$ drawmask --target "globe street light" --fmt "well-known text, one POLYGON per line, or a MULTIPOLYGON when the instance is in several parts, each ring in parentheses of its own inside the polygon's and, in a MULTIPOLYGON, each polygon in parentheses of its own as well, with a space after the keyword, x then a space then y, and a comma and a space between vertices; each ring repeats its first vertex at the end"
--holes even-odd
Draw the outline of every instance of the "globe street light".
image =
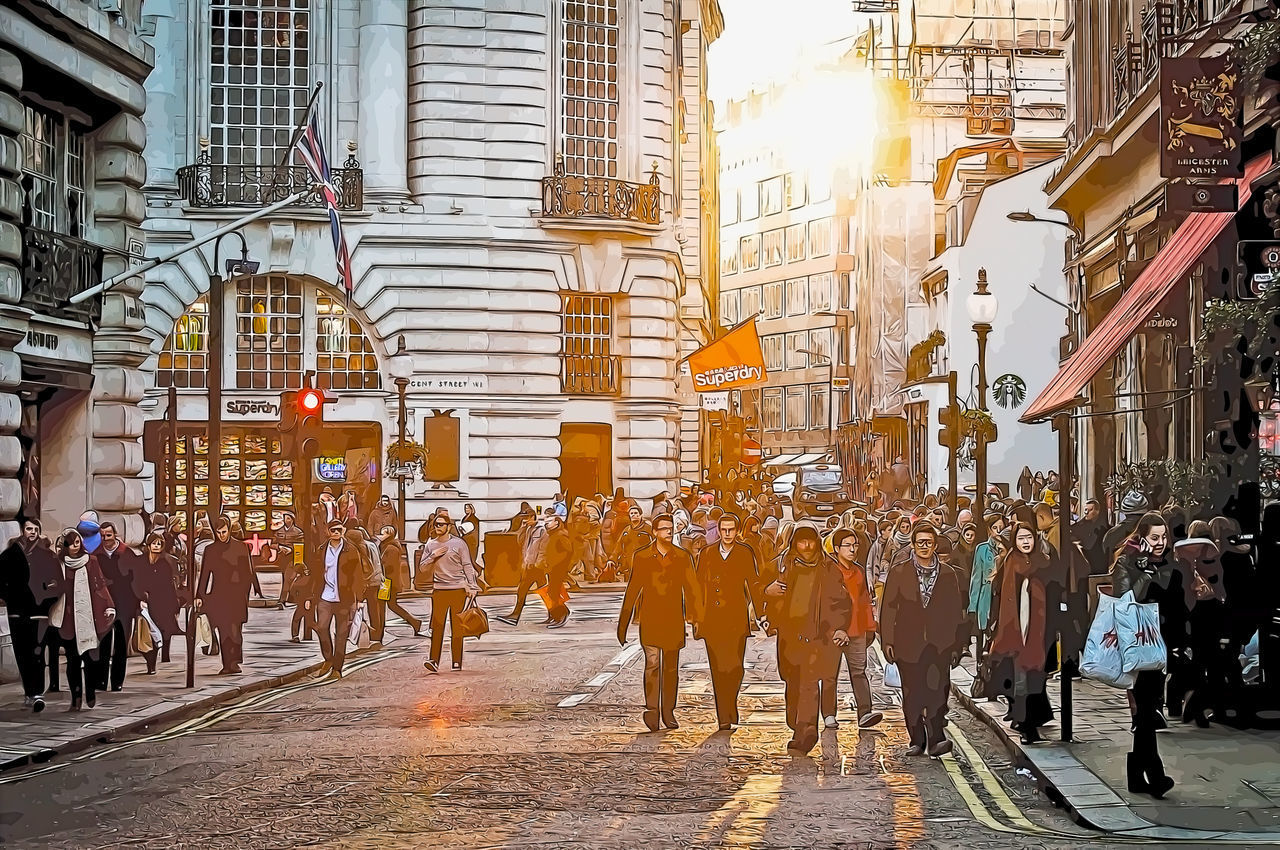
MULTIPOLYGON (((994 294, 988 291, 987 273, 985 268, 979 268, 975 292, 968 296, 966 305, 977 340, 978 392, 978 406, 982 413, 987 414, 986 395, 987 391, 986 356, 987 339, 998 312, 998 302, 994 294)), ((986 531, 985 506, 987 492, 987 458, 986 451, 988 434, 984 422, 975 432, 975 459, 976 467, 975 520, 979 532, 985 536, 986 531)))
MULTIPOLYGON (((398 335, 396 353, 390 358, 388 365, 398 392, 398 438, 399 444, 398 465, 402 466, 405 453, 407 414, 406 401, 406 393, 410 378, 414 370, 414 358, 405 351, 405 340, 403 335, 398 335)), ((405 537, 406 486, 403 470, 397 469, 398 489, 398 534, 403 546, 405 537)))

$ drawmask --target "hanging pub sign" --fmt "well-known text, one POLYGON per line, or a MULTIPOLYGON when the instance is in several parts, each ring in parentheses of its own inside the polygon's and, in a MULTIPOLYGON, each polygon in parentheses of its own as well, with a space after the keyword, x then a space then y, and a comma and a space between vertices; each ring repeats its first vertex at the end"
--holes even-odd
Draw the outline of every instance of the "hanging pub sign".
POLYGON ((1166 178, 1211 179, 1241 175, 1243 127, 1239 69, 1231 53, 1215 57, 1184 56, 1162 60, 1160 76, 1160 110, 1161 175, 1166 178))

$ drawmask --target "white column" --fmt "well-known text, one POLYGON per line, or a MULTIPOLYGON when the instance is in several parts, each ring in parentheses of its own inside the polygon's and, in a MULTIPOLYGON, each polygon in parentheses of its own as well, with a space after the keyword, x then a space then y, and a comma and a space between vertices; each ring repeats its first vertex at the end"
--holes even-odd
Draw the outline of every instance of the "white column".
POLYGON ((398 202, 409 199, 407 175, 408 57, 407 41, 408 3, 404 0, 363 0, 360 9, 359 44, 359 66, 360 82, 359 121, 360 153, 364 175, 364 194, 370 200, 398 202))

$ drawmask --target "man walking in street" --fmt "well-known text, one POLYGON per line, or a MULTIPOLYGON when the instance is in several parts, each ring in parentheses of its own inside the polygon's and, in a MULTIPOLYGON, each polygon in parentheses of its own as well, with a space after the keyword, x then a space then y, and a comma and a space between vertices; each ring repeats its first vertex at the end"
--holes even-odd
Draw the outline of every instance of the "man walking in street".
POLYGON ((346 537, 345 528, 341 521, 334 519, 327 524, 328 539, 314 556, 318 566, 311 571, 319 575, 315 585, 320 592, 315 604, 317 633, 330 678, 341 678, 353 615, 366 584, 365 573, 360 551, 346 537))
POLYGON ((824 679, 822 689, 823 713, 827 728, 836 726, 836 693, 842 657, 847 664, 859 728, 870 728, 880 723, 883 718, 882 713, 873 711, 872 692, 866 673, 868 647, 874 639, 876 626, 871 592, 868 588, 868 580, 862 565, 855 559, 861 544, 857 532, 840 528, 833 536, 833 546, 837 563, 846 589, 850 596, 852 608, 849 624, 845 631, 848 637, 847 643, 831 654, 831 669, 824 679))
POLYGON ((447 512, 439 510, 432 521, 433 536, 424 545, 424 562, 432 568, 434 575, 430 628, 431 638, 430 657, 423 665, 431 673, 438 672, 443 646, 443 636, 446 615, 449 621, 452 670, 462 670, 463 639, 457 632, 457 618, 469 600, 474 601, 479 591, 476 571, 467 546, 461 538, 452 534, 453 524, 447 512))
POLYGON ((778 666, 784 681, 787 721, 794 733, 787 749, 806 755, 817 744, 821 681, 830 665, 833 647, 843 647, 850 641, 846 629, 850 620, 852 604, 834 560, 823 552, 817 530, 809 522, 797 526, 779 578, 764 591, 766 595, 776 600, 779 657, 778 666))
POLYGON ((243 641, 243 626, 248 618, 248 602, 253 572, 249 550, 245 544, 231 536, 231 522, 224 515, 216 521, 214 530, 215 538, 204 550, 199 579, 196 586, 195 610, 208 616, 210 624, 217 633, 223 664, 220 674, 233 674, 241 672, 243 641))
POLYGON ((140 604, 137 592, 133 586, 135 560, 139 557, 121 540, 113 523, 104 521, 99 528, 101 542, 95 554, 107 583, 116 611, 116 617, 109 631, 102 639, 99 650, 99 675, 98 690, 106 691, 109 683, 111 691, 118 692, 122 690, 127 668, 128 643, 133 632, 135 620, 140 615, 140 604))
POLYGON ((297 526, 294 513, 286 511, 283 516, 282 525, 273 535, 273 545, 276 563, 281 566, 282 578, 280 594, 276 608, 282 609, 289 600, 289 594, 303 569, 302 564, 305 557, 305 536, 301 528, 297 526))
POLYGON ((671 517, 665 515, 655 519, 653 526, 654 540, 650 545, 636 553, 625 593, 619 618, 618 637, 620 644, 626 644, 628 630, 633 617, 639 622, 640 640, 645 656, 644 685, 645 699, 644 722, 651 731, 658 731, 660 719, 671 730, 679 727, 674 712, 677 694, 679 652, 686 642, 685 619, 701 622, 701 605, 694 566, 688 553, 673 543, 674 524, 671 517))
POLYGON ((946 738, 944 730, 950 684, 950 669, 957 665, 967 637, 964 598, 956 571, 941 561, 937 553, 937 532, 930 524, 920 521, 911 530, 912 557, 892 565, 886 582, 881 621, 881 638, 886 660, 898 665, 903 687, 903 712, 910 739, 908 755, 917 756, 926 753, 938 758, 952 750, 952 742, 946 738))
POLYGON ((0 600, 6 607, 13 648, 24 691, 24 705, 36 713, 43 711, 45 682, 44 642, 49 610, 57 596, 55 591, 61 580, 59 565, 55 556, 42 536, 40 523, 33 519, 25 519, 21 533, 0 556, 0 600))
POLYGON ((757 616, 762 616, 764 610, 757 562, 752 549, 737 540, 739 520, 734 514, 724 514, 718 524, 720 540, 718 546, 704 548, 698 557, 696 570, 704 605, 704 615, 695 635, 705 641, 710 668, 719 729, 726 732, 739 722, 738 698, 744 675, 745 649, 753 626, 748 605, 753 607, 757 616))

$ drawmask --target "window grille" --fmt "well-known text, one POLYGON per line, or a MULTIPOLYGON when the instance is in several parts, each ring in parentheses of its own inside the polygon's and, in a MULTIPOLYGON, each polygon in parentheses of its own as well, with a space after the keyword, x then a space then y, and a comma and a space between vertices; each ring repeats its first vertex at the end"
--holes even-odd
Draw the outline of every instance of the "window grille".
POLYGON ((202 296, 189 310, 177 319, 173 331, 166 340, 158 359, 156 380, 158 386, 167 388, 172 385, 180 389, 206 388, 208 345, 208 297, 202 296))
POLYGON ((243 389, 291 389, 300 387, 303 369, 303 287, 301 281, 278 275, 264 275, 237 281, 236 308, 236 386, 243 389))
POLYGON ((619 98, 619 46, 620 26, 618 0, 565 0, 563 7, 563 57, 561 67, 562 100, 561 141, 566 172, 574 175, 618 178, 619 98))
POLYGON ((380 388, 380 374, 376 357, 372 345, 355 318, 349 315, 340 301, 317 290, 316 295, 316 320, 317 381, 321 387, 334 390, 375 389, 380 388))

